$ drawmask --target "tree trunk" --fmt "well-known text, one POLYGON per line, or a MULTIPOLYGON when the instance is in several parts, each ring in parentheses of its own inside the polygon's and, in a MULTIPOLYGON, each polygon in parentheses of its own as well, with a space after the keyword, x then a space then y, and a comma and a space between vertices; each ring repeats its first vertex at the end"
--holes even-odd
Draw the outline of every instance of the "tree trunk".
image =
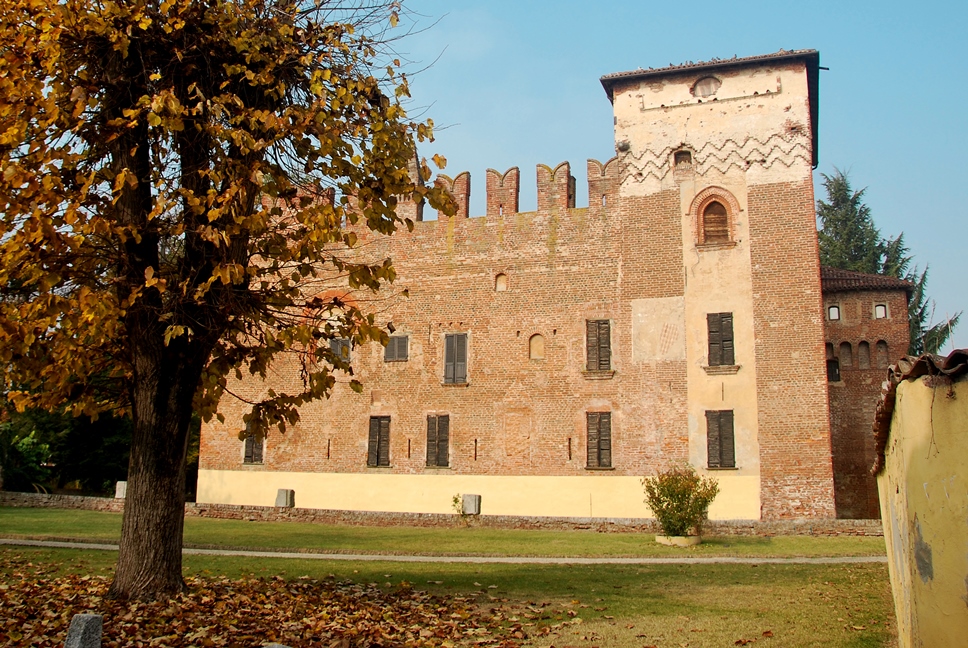
MULTIPOLYGON (((198 361, 180 362, 185 356, 176 349, 162 347, 150 355, 143 347, 135 350, 135 378, 132 391, 133 432, 119 556, 115 577, 108 596, 126 599, 157 599, 176 594, 184 589, 182 574, 182 552, 185 492, 185 464, 193 397, 199 381, 200 370, 198 361)), ((191 345, 173 342, 171 346, 185 348, 191 345)))

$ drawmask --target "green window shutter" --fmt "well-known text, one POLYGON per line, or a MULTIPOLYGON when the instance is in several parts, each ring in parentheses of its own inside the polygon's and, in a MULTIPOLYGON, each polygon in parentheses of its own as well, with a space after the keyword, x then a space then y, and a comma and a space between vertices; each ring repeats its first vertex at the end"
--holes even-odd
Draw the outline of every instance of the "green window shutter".
POLYGON ((384 361, 404 361, 408 360, 408 336, 398 336, 390 338, 385 350, 384 361))
POLYGON ((264 438, 261 438, 257 435, 253 435, 253 442, 252 463, 262 463, 263 461, 264 438))
POLYGON ((599 467, 599 455, 598 451, 599 445, 599 429, 600 417, 599 413, 590 412, 586 414, 587 440, 586 468, 595 468, 599 467))
POLYGON ((713 468, 721 467, 720 418, 720 411, 706 411, 707 433, 707 453, 708 467, 713 468))
POLYGON ((369 427, 367 466, 377 466, 379 454, 379 441, 380 421, 380 417, 371 417, 369 427))
POLYGON ((708 313, 707 317, 708 341, 708 366, 719 366, 723 364, 722 325, 721 317, 719 313, 708 313))
POLYGON ((378 462, 378 466, 389 466, 389 439, 390 417, 379 417, 379 439, 378 462))
POLYGON ((733 317, 732 313, 721 313, 721 320, 722 361, 722 365, 735 365, 733 329, 733 317))
POLYGON ((720 430, 720 467, 727 468, 735 467, 734 425, 734 420, 733 411, 721 411, 719 420, 720 430))
POLYGON ((609 412, 599 414, 599 458, 598 465, 602 468, 607 468, 611 467, 612 460, 611 435, 611 425, 610 427, 611 416, 609 412))
POLYGON ((586 370, 591 371, 604 371, 611 369, 610 332, 610 320, 586 320, 586 370))
POLYGON ((445 336, 445 369, 444 382, 450 384, 455 383, 455 355, 456 335, 449 334, 445 336))
POLYGON ((610 359, 611 355, 610 348, 610 322, 607 320, 599 320, 599 330, 598 339, 599 343, 598 364, 598 369, 604 371, 611 369, 611 364, 610 359))
POLYGON ((454 383, 459 384, 467 383, 467 334, 456 334, 455 339, 454 383))
POLYGON ((330 340, 330 348, 334 355, 335 355, 344 362, 349 362, 351 358, 350 355, 351 344, 349 339, 339 338, 334 338, 330 340))
POLYGON ((436 465, 440 467, 447 467, 449 464, 449 415, 442 415, 437 417, 437 448, 436 446, 437 455, 436 459, 437 461, 436 465))
POLYGON ((598 369, 599 365, 599 329, 597 320, 586 320, 586 369, 589 371, 594 371, 598 369))
POLYGON ((438 417, 430 415, 427 419, 427 433, 426 466, 437 466, 438 427, 438 417))

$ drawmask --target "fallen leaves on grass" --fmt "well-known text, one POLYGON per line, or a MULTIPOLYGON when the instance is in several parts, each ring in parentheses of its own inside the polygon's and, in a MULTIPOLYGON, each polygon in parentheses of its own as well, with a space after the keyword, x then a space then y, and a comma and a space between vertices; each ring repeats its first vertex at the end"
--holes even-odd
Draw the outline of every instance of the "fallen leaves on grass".
POLYGON ((295 580, 252 578, 239 579, 194 577, 186 579, 188 592, 166 601, 127 603, 105 598, 110 582, 104 576, 50 575, 49 570, 14 556, 0 559, 0 607, 4 612, 0 625, 0 645, 28 645, 40 648, 62 647, 71 618, 78 613, 95 613, 104 615, 104 648, 127 646, 226 648, 256 647, 272 641, 293 647, 426 647, 467 646, 513 648, 527 636, 519 624, 508 625, 506 616, 496 609, 485 612, 464 596, 444 598, 415 590, 405 581, 389 592, 378 587, 329 578, 320 581, 304 578, 295 580))

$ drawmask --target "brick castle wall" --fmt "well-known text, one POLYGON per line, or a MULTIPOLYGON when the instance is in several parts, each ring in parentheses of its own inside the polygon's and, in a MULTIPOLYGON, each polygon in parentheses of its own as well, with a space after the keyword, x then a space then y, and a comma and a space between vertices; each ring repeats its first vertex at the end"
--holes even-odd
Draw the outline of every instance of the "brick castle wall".
MULTIPOLYGON (((419 474, 439 469, 425 467, 427 415, 450 415, 450 473, 481 475, 586 475, 586 411, 612 411, 613 475, 645 475, 688 456, 684 362, 632 362, 631 299, 682 295, 683 279, 677 191, 626 201, 618 201, 618 164, 589 161, 593 202, 589 208, 574 209, 569 164, 537 168, 539 210, 523 214, 507 211, 516 204, 518 172, 487 172, 488 215, 468 219, 465 208, 471 187, 468 173, 440 181, 457 193, 460 212, 454 217, 416 223, 413 232, 400 231, 389 238, 360 230, 360 249, 372 256, 392 258, 398 277, 390 291, 408 289, 409 297, 354 295, 356 299, 378 299, 371 306, 410 339, 409 362, 383 362, 384 348, 374 343, 353 350, 354 375, 365 385, 363 394, 353 393, 341 376, 330 400, 302 407, 301 420, 283 435, 273 430, 267 439, 263 466, 242 466, 239 433, 245 403, 223 401, 227 425, 206 425, 202 437, 202 469, 316 472, 382 472, 419 474), (610 319, 613 376, 587 376, 585 370, 585 322, 589 319, 610 319), (370 416, 391 416, 390 468, 366 467, 366 440, 370 416), (443 385, 445 334, 468 334, 468 384, 443 385), (544 337, 544 358, 529 358, 529 339, 536 334, 544 337), (496 275, 507 275, 507 291, 495 290, 496 275)), ((295 357, 272 370, 271 387, 297 387, 299 364, 295 357)), ((268 387, 250 379, 231 388, 249 399, 261 398, 268 387)))
POLYGON ((883 381, 887 378, 887 367, 907 353, 909 338, 906 295, 903 290, 881 291, 828 292, 824 294, 824 314, 832 304, 840 308, 841 320, 825 322, 828 358, 839 358, 840 380, 828 383, 829 392, 836 509, 839 518, 879 518, 879 506, 876 480, 869 472, 876 456, 871 428, 883 381), (888 306, 889 318, 875 319, 873 315, 875 303, 888 306), (880 353, 878 343, 887 345, 880 353))
POLYGON ((763 516, 768 518, 833 517, 832 466, 824 358, 821 286, 812 183, 808 179, 803 182, 751 186, 749 192, 749 213, 753 280, 759 429, 763 516))

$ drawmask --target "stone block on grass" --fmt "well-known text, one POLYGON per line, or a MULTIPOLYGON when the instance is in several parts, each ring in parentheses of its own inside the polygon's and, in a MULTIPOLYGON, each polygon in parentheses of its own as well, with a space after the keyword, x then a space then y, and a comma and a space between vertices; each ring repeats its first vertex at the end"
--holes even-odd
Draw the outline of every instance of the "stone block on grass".
POLYGON ((101 648, 101 643, 103 627, 103 616, 96 614, 77 614, 72 617, 65 643, 65 648, 101 648))

